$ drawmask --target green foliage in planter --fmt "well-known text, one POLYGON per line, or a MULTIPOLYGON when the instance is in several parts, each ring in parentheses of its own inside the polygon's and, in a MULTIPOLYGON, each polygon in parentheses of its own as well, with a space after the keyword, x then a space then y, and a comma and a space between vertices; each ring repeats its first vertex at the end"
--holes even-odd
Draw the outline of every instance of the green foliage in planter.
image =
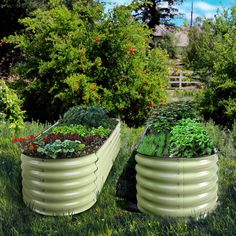
POLYGON ((151 50, 148 45, 151 41, 150 32, 144 24, 132 19, 132 7, 119 6, 105 14, 100 3, 93 1, 79 0, 69 9, 59 1, 51 0, 46 10, 38 9, 31 16, 20 21, 26 29, 23 33, 8 38, 8 42, 14 44, 23 51, 24 58, 15 70, 19 73, 24 84, 23 94, 25 99, 24 106, 27 111, 29 118, 36 118, 40 120, 55 120, 69 108, 73 105, 83 105, 100 104, 108 109, 114 117, 119 116, 130 125, 138 125, 143 122, 152 105, 156 105, 166 100, 166 93, 165 89, 168 84, 167 54, 162 50, 158 48, 151 50))
POLYGON ((56 140, 55 142, 44 145, 46 146, 40 147, 40 145, 36 151, 51 158, 55 159, 61 154, 74 154, 75 152, 82 151, 85 146, 84 144, 81 144, 81 142, 77 140, 73 141, 69 140, 60 141, 62 140, 56 140))
POLYGON ((85 126, 81 125, 69 125, 71 126, 63 125, 59 125, 61 126, 57 126, 52 129, 51 133, 71 134, 76 134, 81 136, 82 137, 86 137, 96 135, 102 138, 107 138, 111 133, 111 129, 109 128, 105 128, 101 126, 100 126, 96 128, 89 128, 85 126))
POLYGON ((205 119, 212 119, 217 123, 225 126, 231 127, 236 117, 236 62, 235 58, 236 52, 236 32, 235 28, 236 16, 236 7, 231 8, 233 9, 224 12, 224 14, 217 14, 214 20, 205 20, 203 24, 203 28, 202 31, 195 29, 190 33, 190 43, 188 48, 186 61, 194 70, 198 74, 200 79, 206 84, 203 91, 198 100, 199 106, 199 111, 203 114, 205 119))
POLYGON ((114 128, 114 127, 117 122, 115 120, 110 118, 106 109, 96 106, 85 107, 81 106, 75 106, 71 108, 64 114, 62 121, 62 124, 68 124, 66 125, 72 124, 76 125, 80 124, 89 127, 98 127, 100 126, 114 128))
POLYGON ((0 122, 6 122, 6 121, 10 123, 10 128, 18 129, 19 128, 23 128, 24 126, 24 111, 22 111, 20 107, 22 102, 17 96, 15 92, 6 85, 4 81, 0 81, 0 122))
POLYGON ((140 144, 137 150, 137 151, 141 154, 152 156, 168 156, 168 150, 169 136, 165 133, 161 133, 157 135, 152 134, 146 135, 145 135, 140 144))
POLYGON ((206 155, 211 155, 213 152, 213 145, 211 140, 205 129, 204 125, 200 123, 193 119, 187 118, 188 119, 183 119, 175 126, 173 128, 171 132, 170 145, 170 154, 175 157, 185 157, 187 158, 198 157, 206 155))
POLYGON ((169 132, 176 123, 180 120, 184 118, 196 118, 197 116, 196 108, 194 103, 190 101, 182 101, 178 102, 174 102, 162 105, 157 108, 153 110, 147 122, 147 124, 150 128, 153 131, 157 133, 164 132, 169 132))

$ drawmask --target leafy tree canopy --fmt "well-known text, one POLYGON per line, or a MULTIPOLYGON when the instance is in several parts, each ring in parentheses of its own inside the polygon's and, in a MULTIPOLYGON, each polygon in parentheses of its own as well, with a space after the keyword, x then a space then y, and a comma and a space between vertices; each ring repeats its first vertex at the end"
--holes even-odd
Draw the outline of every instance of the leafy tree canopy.
POLYGON ((189 34, 190 40, 189 46, 187 50, 185 62, 187 64, 194 69, 195 73, 199 75, 199 77, 206 85, 204 91, 199 99, 200 105, 200 109, 205 118, 209 119, 210 118, 223 125, 231 126, 236 118, 236 40, 235 42, 236 35, 236 6, 230 10, 226 11, 222 14, 217 15, 214 20, 205 19, 201 30, 197 27, 193 27, 189 34))
POLYGON ((156 25, 162 25, 170 26, 174 24, 170 20, 173 19, 178 16, 182 16, 181 15, 175 5, 182 4, 183 0, 134 0, 133 3, 137 4, 137 8, 134 15, 140 20, 147 23, 149 27, 149 28, 153 29, 156 25))
POLYGON ((103 10, 103 5, 98 2, 85 0, 77 0, 71 9, 60 0, 51 0, 45 10, 39 9, 26 18, 20 21, 25 29, 23 33, 8 37, 8 42, 13 44, 21 50, 23 58, 16 68, 21 77, 19 81, 23 83, 22 94, 24 98, 24 107, 29 118, 54 121, 72 105, 101 105, 109 110, 114 117, 118 116, 131 126, 142 124, 150 108, 166 101, 166 88, 168 81, 167 54, 159 48, 153 49, 149 48, 151 32, 144 23, 135 20, 132 16, 133 8, 121 6, 115 8, 106 14, 103 10))

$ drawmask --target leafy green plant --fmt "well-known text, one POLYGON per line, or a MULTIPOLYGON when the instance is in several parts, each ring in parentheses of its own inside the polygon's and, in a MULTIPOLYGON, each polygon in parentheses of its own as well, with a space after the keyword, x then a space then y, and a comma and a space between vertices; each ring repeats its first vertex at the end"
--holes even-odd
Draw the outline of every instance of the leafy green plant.
POLYGON ((147 155, 154 156, 155 154, 156 147, 157 145, 157 141, 156 143, 157 137, 154 135, 150 135, 148 136, 144 136, 143 140, 142 141, 137 150, 139 153, 147 155))
POLYGON ((170 143, 170 154, 175 157, 184 157, 189 158, 202 156, 207 155, 211 155, 213 152, 213 144, 210 138, 205 129, 204 125, 200 123, 193 119, 187 118, 188 119, 183 119, 179 121, 179 123, 175 126, 173 128, 171 132, 170 143))
POLYGON ((89 128, 85 126, 81 125, 68 125, 70 126, 64 125, 59 125, 61 126, 57 126, 52 129, 51 133, 69 134, 76 134, 82 136, 80 137, 84 137, 96 135, 102 138, 107 138, 111 133, 111 129, 109 128, 105 128, 101 126, 100 126, 96 128, 89 128))
POLYGON ((55 133, 66 134, 77 134, 81 136, 82 137, 86 137, 84 136, 88 135, 88 130, 85 126, 79 125, 59 125, 61 126, 57 126, 53 128, 52 127, 51 133, 57 134, 55 133))
POLYGON ((0 122, 9 122, 10 124, 9 128, 19 129, 24 127, 24 114, 25 112, 21 110, 21 105, 22 101, 18 98, 15 92, 6 85, 4 81, 1 80, 0 83, 0 122))
POLYGON ((107 138, 111 133, 111 129, 109 128, 105 128, 101 126, 97 127, 99 128, 93 128, 89 131, 89 135, 96 135, 102 138, 107 138))
POLYGON ((169 132, 176 123, 180 120, 184 118, 196 118, 197 114, 195 105, 193 102, 185 101, 182 101, 178 102, 174 102, 162 105, 157 108, 153 110, 147 122, 147 124, 150 128, 152 130, 157 133, 164 132, 169 132))
POLYGON ((82 151, 85 146, 84 144, 77 140, 73 141, 69 140, 60 141, 62 140, 56 140, 55 142, 47 144, 45 146, 41 147, 40 145, 36 151, 51 158, 55 159, 62 154, 74 154, 75 152, 82 151))
POLYGON ((137 150, 140 153, 145 155, 154 156, 167 156, 168 154, 168 135, 165 133, 161 133, 157 135, 152 134, 146 135, 145 135, 140 144, 137 150))

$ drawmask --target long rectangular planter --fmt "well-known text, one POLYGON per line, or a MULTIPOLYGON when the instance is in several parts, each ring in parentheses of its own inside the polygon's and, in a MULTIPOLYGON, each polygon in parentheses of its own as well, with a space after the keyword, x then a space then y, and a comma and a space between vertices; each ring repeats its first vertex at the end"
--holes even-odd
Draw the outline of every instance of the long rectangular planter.
POLYGON ((28 157, 22 154, 21 159, 23 194, 23 199, 26 205, 30 207, 33 210, 44 215, 68 215, 80 213, 88 209, 94 205, 97 200, 98 195, 101 191, 115 159, 117 157, 120 147, 120 121, 110 136, 100 148, 97 152, 83 157, 68 159, 44 159, 28 157))
POLYGON ((137 197, 138 207, 140 211, 162 216, 181 217, 193 216, 195 217, 203 215, 215 209, 217 202, 217 194, 218 184, 217 169, 218 171, 217 162, 218 158, 216 154, 207 157, 191 158, 176 158, 148 157, 137 153, 135 157, 137 164, 136 163, 137 197))

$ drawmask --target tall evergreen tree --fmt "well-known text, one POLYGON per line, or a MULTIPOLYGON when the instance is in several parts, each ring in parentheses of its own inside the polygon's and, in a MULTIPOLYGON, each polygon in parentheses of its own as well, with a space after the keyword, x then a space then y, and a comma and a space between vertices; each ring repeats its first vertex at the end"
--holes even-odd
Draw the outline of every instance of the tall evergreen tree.
POLYGON ((138 3, 138 7, 135 11, 135 12, 134 16, 138 18, 140 20, 147 23, 150 29, 154 29, 155 25, 159 25, 164 24, 162 25, 170 26, 174 24, 172 22, 171 24, 171 19, 182 15, 180 14, 176 6, 182 4, 183 0, 134 0, 134 3, 138 3))

